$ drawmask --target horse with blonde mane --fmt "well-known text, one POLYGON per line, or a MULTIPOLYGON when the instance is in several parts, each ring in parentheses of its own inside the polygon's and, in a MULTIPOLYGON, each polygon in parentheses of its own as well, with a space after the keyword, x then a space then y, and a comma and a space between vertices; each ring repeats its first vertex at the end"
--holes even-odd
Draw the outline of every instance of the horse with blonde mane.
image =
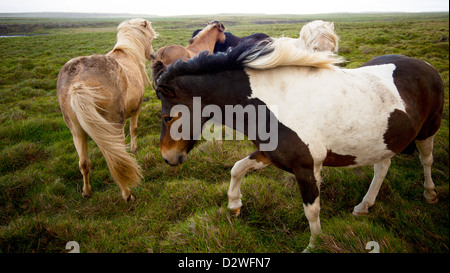
POLYGON ((152 42, 157 36, 149 21, 142 19, 131 19, 118 25, 117 42, 113 49, 105 55, 97 55, 78 57, 72 59, 63 66, 59 73, 57 81, 57 95, 64 120, 72 134, 75 147, 79 156, 79 168, 83 176, 83 197, 90 197, 93 193, 89 182, 90 162, 88 155, 88 135, 95 141, 105 158, 109 169, 114 180, 120 187, 123 199, 127 201, 134 201, 134 197, 131 193, 130 188, 139 184, 142 177, 141 170, 135 158, 126 151, 124 130, 126 119, 130 118, 131 152, 135 153, 137 148, 137 123, 146 84, 150 82, 146 69, 146 60, 150 60, 153 53, 152 42))
POLYGON ((207 26, 202 30, 194 37, 189 40, 189 45, 185 47, 178 45, 172 45, 163 47, 158 50, 155 54, 153 58, 154 62, 160 61, 166 66, 178 59, 188 60, 199 54, 201 52, 206 50, 212 54, 214 51, 214 47, 217 42, 223 43, 225 41, 226 37, 224 32, 225 28, 223 24, 217 21, 212 21, 214 22, 209 22, 207 26))
POLYGON ((314 51, 323 51, 338 52, 338 47, 339 37, 334 31, 334 22, 325 22, 321 20, 315 20, 302 27, 299 38, 297 39, 297 43, 298 47, 305 50, 314 51))

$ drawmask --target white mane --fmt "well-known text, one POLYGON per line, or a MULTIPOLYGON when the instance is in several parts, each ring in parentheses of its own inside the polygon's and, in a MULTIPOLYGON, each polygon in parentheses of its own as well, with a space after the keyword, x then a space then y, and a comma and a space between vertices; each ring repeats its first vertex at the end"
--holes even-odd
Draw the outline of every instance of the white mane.
POLYGON ((257 69, 268 69, 280 66, 305 66, 331 69, 335 67, 334 65, 345 61, 331 52, 313 52, 298 48, 296 39, 285 37, 275 39, 261 50, 258 50, 246 57, 248 61, 244 62, 246 67, 257 69), (266 53, 270 51, 267 55, 266 53))
POLYGON ((306 50, 313 51, 329 51, 338 52, 338 47, 339 37, 334 31, 334 22, 325 22, 321 20, 315 20, 302 27, 298 41, 298 46, 306 50))

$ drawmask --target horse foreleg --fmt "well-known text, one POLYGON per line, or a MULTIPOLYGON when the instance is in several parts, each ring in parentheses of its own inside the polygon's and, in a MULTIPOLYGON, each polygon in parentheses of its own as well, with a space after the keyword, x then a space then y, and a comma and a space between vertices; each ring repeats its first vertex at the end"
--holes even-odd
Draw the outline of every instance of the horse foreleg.
POLYGON ((73 141, 79 157, 79 169, 83 176, 83 190, 82 197, 92 197, 92 190, 89 181, 90 163, 91 163, 88 157, 88 135, 83 131, 73 133, 73 141))
POLYGON ((139 111, 138 113, 130 118, 130 131, 131 145, 130 149, 131 153, 135 154, 137 150, 137 127, 139 111))
POLYGON ((435 185, 433 182, 431 175, 431 167, 433 162, 433 158, 432 154, 433 148, 434 136, 422 141, 416 140, 415 142, 420 154, 419 158, 424 168, 424 173, 425 179, 424 186, 425 190, 424 192, 424 196, 427 202, 433 204, 438 201, 437 194, 435 191, 435 185))
POLYGON ((303 252, 308 252, 312 248, 314 248, 314 242, 316 236, 320 235, 321 231, 320 216, 319 218, 320 210, 320 184, 321 180, 320 176, 320 172, 322 168, 322 164, 314 166, 314 170, 302 167, 294 169, 294 173, 298 182, 303 200, 303 204, 305 215, 308 220, 310 228, 311 235, 310 240, 308 247, 303 252))
POLYGON ((229 201, 228 204, 228 208, 232 211, 234 216, 238 216, 240 213, 240 208, 242 207, 240 187, 242 181, 242 177, 249 171, 255 169, 260 169, 265 167, 269 165, 270 163, 260 151, 257 151, 249 156, 235 163, 231 171, 231 179, 229 188, 228 193, 228 197, 229 201))
POLYGON ((390 158, 389 158, 374 164, 374 176, 369 189, 365 196, 360 204, 354 207, 353 215, 359 215, 367 214, 369 213, 368 209, 374 204, 379 191, 388 171, 391 162, 390 158))

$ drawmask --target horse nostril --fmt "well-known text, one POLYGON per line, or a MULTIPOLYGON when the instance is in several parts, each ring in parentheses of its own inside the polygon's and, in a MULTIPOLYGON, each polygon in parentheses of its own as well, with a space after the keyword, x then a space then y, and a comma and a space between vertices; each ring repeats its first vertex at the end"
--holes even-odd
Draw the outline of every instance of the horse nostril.
POLYGON ((168 164, 169 164, 169 161, 166 159, 164 159, 165 163, 168 164))
POLYGON ((183 155, 179 156, 179 164, 182 164, 183 162, 183 155))

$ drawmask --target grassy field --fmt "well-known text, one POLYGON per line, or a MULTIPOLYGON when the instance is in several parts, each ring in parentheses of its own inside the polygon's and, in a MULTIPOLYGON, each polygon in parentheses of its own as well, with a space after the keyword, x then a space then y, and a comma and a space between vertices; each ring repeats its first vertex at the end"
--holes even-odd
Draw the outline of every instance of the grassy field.
MULTIPOLYGON (((159 149, 160 105, 152 89, 148 86, 139 120, 138 150, 136 157, 143 170, 144 178, 141 186, 132 190, 138 199, 133 203, 123 202, 118 188, 112 180, 102 154, 92 140, 89 144, 89 155, 92 162, 91 183, 94 193, 91 199, 82 198, 82 176, 78 169, 78 159, 69 129, 64 124, 56 96, 56 79, 60 68, 70 59, 76 56, 107 53, 115 44, 117 24, 123 19, 66 19, 0 18, 0 35, 34 34, 29 37, 0 38, 0 253, 23 252, 66 252, 66 243, 73 240, 79 243, 81 252, 193 252, 282 253, 301 252, 308 244, 310 235, 308 223, 304 214, 299 189, 292 175, 272 167, 249 173, 242 183, 243 205, 241 216, 233 218, 227 208, 227 192, 232 164, 255 150, 249 141, 202 141, 190 154, 190 160, 181 166, 171 167, 162 160, 159 149)), ((365 248, 367 241, 379 242, 381 252, 423 253, 428 252, 449 253, 449 38, 449 14, 405 14, 290 16, 238 16, 149 18, 160 37, 153 43, 155 50, 170 43, 186 45, 193 31, 206 25, 206 20, 220 20, 234 35, 241 36, 263 31, 273 37, 297 37, 302 26, 313 19, 334 20, 337 34, 341 37, 339 54, 347 59, 346 67, 354 68, 376 56, 395 53, 423 59, 433 65, 440 73, 444 82, 446 102, 443 122, 435 142, 433 176, 440 201, 434 205, 427 204, 423 197, 423 173, 417 151, 413 156, 401 155, 394 156, 388 175, 368 216, 354 217, 351 211, 363 199, 373 175, 373 167, 352 169, 324 168, 323 175, 321 219, 323 234, 316 252, 369 252, 365 248)))

